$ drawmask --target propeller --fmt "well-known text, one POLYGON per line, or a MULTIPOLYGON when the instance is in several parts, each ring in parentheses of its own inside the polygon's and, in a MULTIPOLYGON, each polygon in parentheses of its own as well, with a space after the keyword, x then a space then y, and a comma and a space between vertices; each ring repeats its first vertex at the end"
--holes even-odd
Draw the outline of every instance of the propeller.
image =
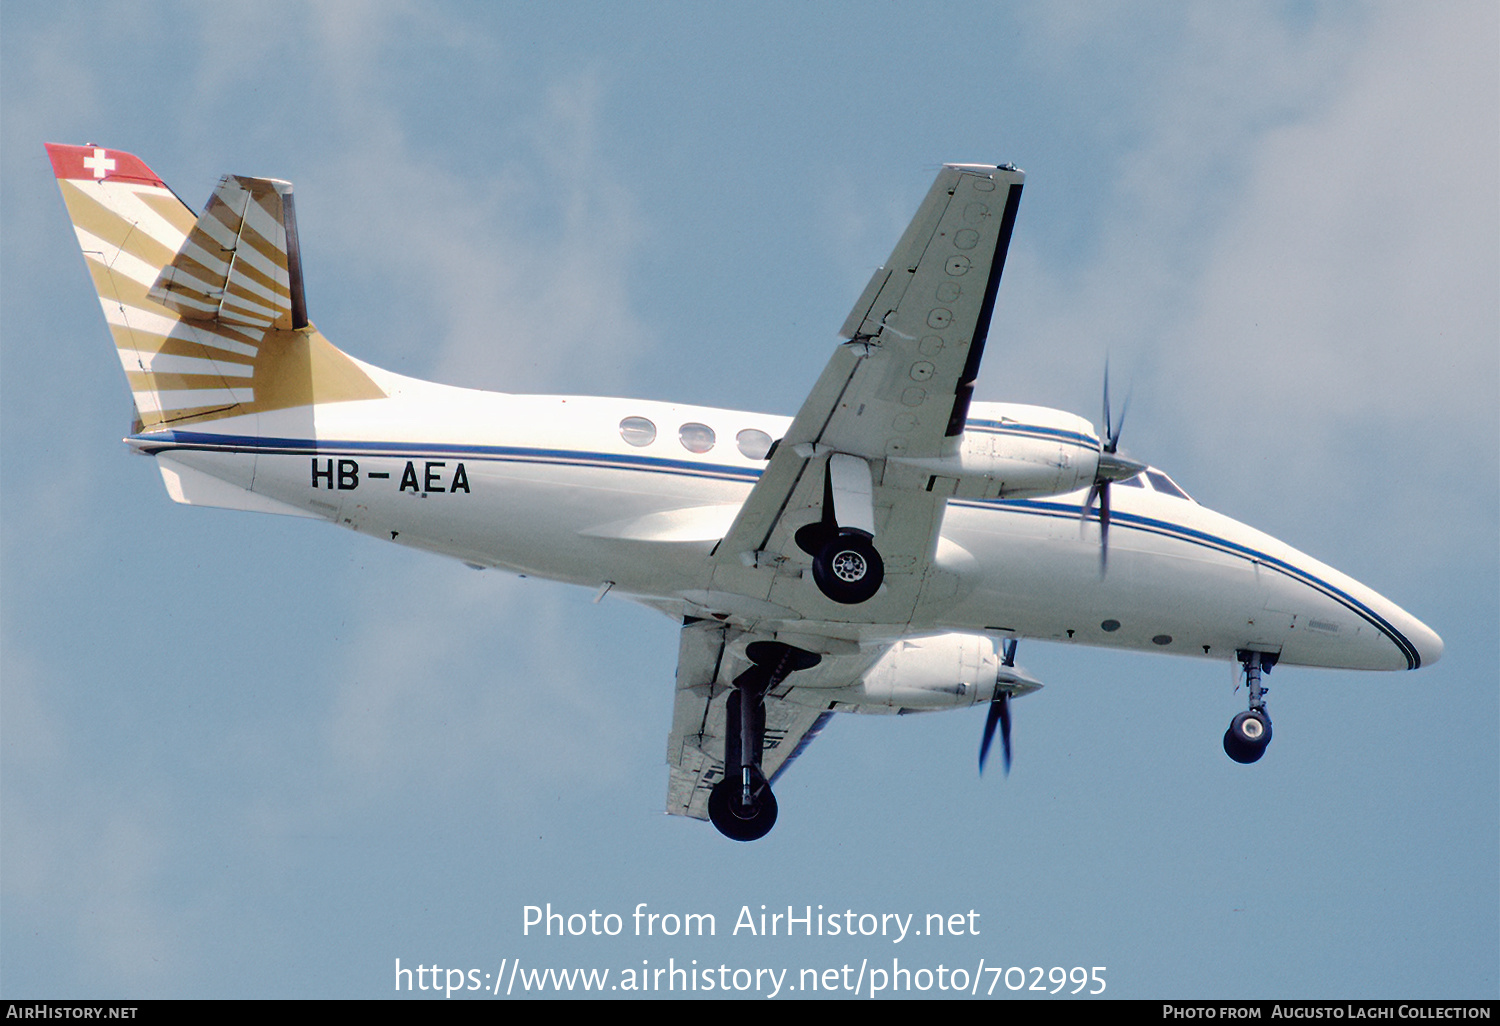
MULTIPOLYGON (((1010 690, 999 688, 998 683, 989 707, 979 755, 979 771, 983 773, 997 723, 1000 727, 1003 758, 1005 771, 1008 776, 1012 762, 1010 702, 1010 690)), ((1011 638, 1003 643, 1002 667, 1014 667, 1017 639, 1011 638)))
POLYGON ((1145 465, 1118 455, 1118 445, 1129 403, 1128 394, 1118 422, 1111 420, 1108 361, 1106 361, 1103 394, 1103 418, 1102 431, 1104 436, 1094 478, 1080 514, 1080 525, 1087 520, 1089 512, 1097 499, 1099 506, 1100 538, 1100 577, 1105 576, 1107 570, 1111 483, 1135 476, 1145 469, 1145 465))

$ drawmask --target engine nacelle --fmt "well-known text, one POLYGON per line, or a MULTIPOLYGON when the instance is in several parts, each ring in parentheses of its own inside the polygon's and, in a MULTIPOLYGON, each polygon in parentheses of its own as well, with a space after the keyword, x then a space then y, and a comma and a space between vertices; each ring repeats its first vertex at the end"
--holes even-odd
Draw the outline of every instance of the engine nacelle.
POLYGON ((951 456, 932 458, 888 457, 888 462, 929 475, 928 490, 959 498, 981 499, 1037 497, 1066 494, 1090 487, 1098 469, 1101 444, 1087 420, 1062 411, 1015 404, 974 404, 971 408, 959 451, 951 456))
POLYGON ((1018 695, 1042 686, 1013 667, 1003 667, 999 643, 986 636, 958 633, 904 639, 891 645, 855 685, 818 693, 820 701, 826 699, 849 711, 892 712, 958 708, 990 701, 998 686, 1018 695))

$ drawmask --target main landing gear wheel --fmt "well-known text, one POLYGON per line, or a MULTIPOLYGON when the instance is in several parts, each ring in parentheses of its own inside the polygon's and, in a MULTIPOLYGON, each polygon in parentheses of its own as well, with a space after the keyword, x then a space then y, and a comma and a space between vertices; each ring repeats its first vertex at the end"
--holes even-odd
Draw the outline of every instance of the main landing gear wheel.
POLYGON ((707 806, 710 820, 723 835, 736 841, 754 841, 768 834, 776 822, 779 807, 761 767, 766 728, 764 697, 791 673, 817 665, 820 655, 777 641, 758 640, 747 644, 745 654, 753 664, 734 679, 734 687, 725 700, 724 776, 711 790, 707 806))
POLYGON ((725 836, 736 841, 753 841, 765 836, 776 823, 778 806, 769 784, 757 775, 752 779, 751 800, 748 805, 743 803, 743 787, 741 781, 727 777, 715 784, 709 797, 708 810, 712 824, 725 836))
POLYGON ((1271 739, 1272 731, 1269 720, 1261 710, 1251 710, 1237 714, 1224 734, 1223 744, 1226 754, 1236 762, 1244 764, 1254 763, 1262 757, 1271 739))
POLYGON ((841 532, 824 544, 813 560, 813 577, 821 592, 832 601, 848 605, 863 603, 874 595, 883 581, 884 568, 882 559, 869 538, 862 532, 847 530, 841 532))

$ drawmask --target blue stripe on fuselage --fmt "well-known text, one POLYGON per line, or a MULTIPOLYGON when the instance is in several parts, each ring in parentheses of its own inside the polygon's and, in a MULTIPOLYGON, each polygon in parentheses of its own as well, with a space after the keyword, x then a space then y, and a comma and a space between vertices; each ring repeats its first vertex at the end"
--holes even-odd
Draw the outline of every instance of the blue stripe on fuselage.
MULTIPOLYGON (((1415 646, 1384 618, 1348 593, 1301 568, 1269 554, 1196 529, 1134 513, 1111 511, 1111 526, 1129 528, 1172 538, 1211 549, 1269 567, 1313 588, 1338 602, 1379 630, 1395 644, 1407 660, 1409 670, 1421 666, 1420 655, 1415 646)), ((950 500, 950 504, 1072 520, 1080 518, 1079 507, 1043 500, 950 500)), ((1091 512, 1088 518, 1098 522, 1098 512, 1091 512)))
MULTIPOLYGON (((503 462, 585 466, 641 472, 666 473, 711 479, 756 482, 763 470, 640 455, 515 446, 270 438, 195 432, 171 431, 131 436, 128 440, 152 455, 175 450, 230 452, 273 455, 360 455, 399 458, 422 456, 467 458, 503 462)), ((1343 605, 1387 636, 1405 656, 1410 670, 1421 666, 1420 655, 1414 645, 1378 613, 1337 587, 1284 560, 1206 532, 1138 514, 1114 510, 1111 525, 1172 538, 1265 565, 1311 587, 1343 605)), ((1077 519, 1080 507, 1044 500, 953 500, 952 505, 1045 517, 1077 519)), ((1075 433, 1017 426, 1074 442, 1085 438, 1075 433)), ((980 422, 986 427, 1001 427, 995 422, 980 422)))
POLYGON ((377 457, 408 458, 419 456, 460 457, 485 460, 570 465, 588 465, 611 468, 688 474, 694 476, 755 482, 762 470, 666 458, 534 447, 436 443, 379 442, 257 437, 172 431, 164 433, 132 436, 129 440, 151 455, 174 450, 229 452, 249 454, 314 456, 360 455, 377 457))
POLYGON ((976 430, 980 433, 1009 434, 1023 437, 1051 439, 1091 450, 1097 450, 1099 446, 1098 440, 1094 437, 1073 431, 1036 425, 1029 425, 1016 422, 995 421, 970 418, 966 425, 966 430, 976 430))

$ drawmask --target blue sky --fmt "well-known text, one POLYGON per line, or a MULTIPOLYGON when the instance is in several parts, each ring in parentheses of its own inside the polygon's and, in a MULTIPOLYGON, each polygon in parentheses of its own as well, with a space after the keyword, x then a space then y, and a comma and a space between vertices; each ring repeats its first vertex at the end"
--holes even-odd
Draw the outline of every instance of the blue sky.
POLYGON ((1495 997, 1500 946, 1500 672, 1500 431, 1497 13, 1491 4, 1198 4, 836 5, 62 4, 0 8, 0 890, 0 992, 7 996, 384 996, 401 965, 625 968, 666 962, 821 969, 856 964, 1107 966, 1108 997, 1495 997), (1104 358, 1133 397, 1125 448, 1169 470, 1198 500, 1270 532, 1384 592, 1438 630, 1448 647, 1438 666, 1402 676, 1279 669, 1270 679, 1277 740, 1254 768, 1229 763, 1218 739, 1242 703, 1225 664, 1021 643, 1020 661, 1050 686, 1016 706, 1016 766, 1009 778, 974 773, 983 713, 837 719, 778 786, 782 822, 765 842, 736 846, 703 825, 661 815, 676 636, 670 620, 622 601, 464 567, 308 522, 172 505, 150 463, 127 455, 129 400, 42 150, 43 141, 94 142, 139 153, 194 208, 226 171, 295 181, 311 317, 345 351, 402 373, 505 391, 627 395, 790 414, 801 404, 870 270, 884 260, 941 161, 1014 161, 1029 176, 978 395, 1096 414, 1104 358), (980 912, 980 936, 904 941, 729 936, 741 906, 888 913, 980 912), (522 908, 547 902, 564 911, 715 913, 714 939, 522 937, 522 908))

